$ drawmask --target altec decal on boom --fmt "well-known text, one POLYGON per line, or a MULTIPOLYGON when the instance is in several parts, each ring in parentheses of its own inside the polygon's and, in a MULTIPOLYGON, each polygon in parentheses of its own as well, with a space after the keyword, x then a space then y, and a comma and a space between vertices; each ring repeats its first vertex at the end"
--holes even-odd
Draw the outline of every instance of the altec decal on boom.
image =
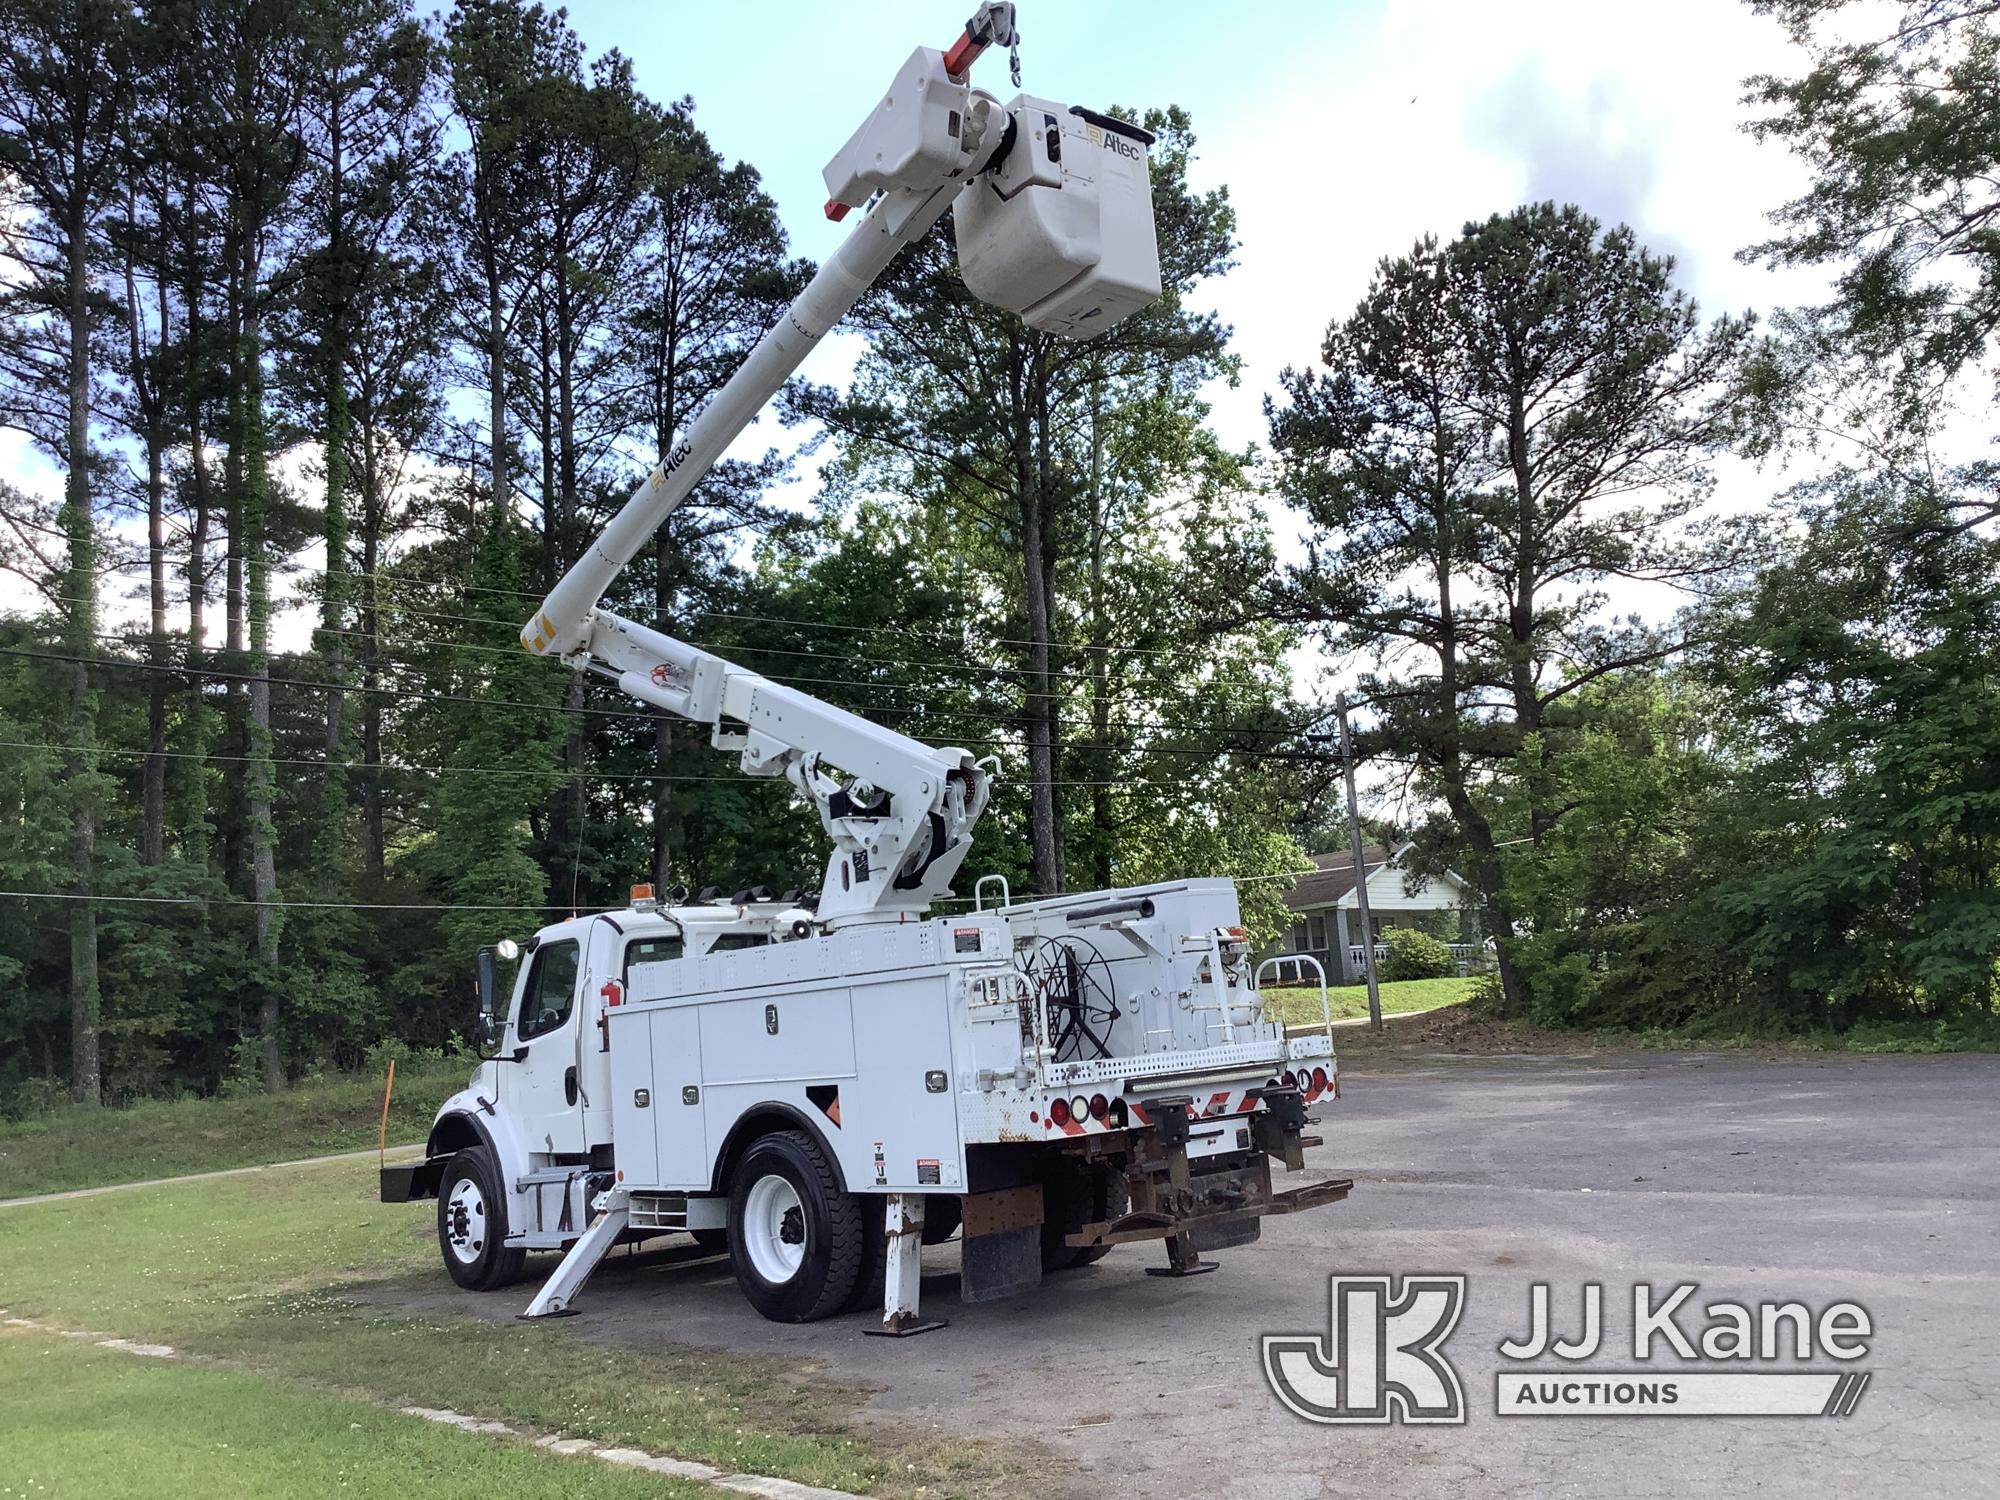
POLYGON ((462 1286, 492 1288, 517 1278, 528 1250, 566 1251, 527 1315, 564 1312, 611 1245, 682 1230, 730 1254, 739 1286, 766 1317, 803 1321, 881 1296, 886 1332, 918 1330, 919 1248, 962 1229, 961 1293, 968 1301, 1020 1294, 1049 1270, 1091 1262, 1121 1242, 1164 1240, 1172 1275, 1214 1269, 1199 1253, 1255 1239, 1262 1216, 1338 1200, 1346 1181, 1274 1193, 1270 1163, 1301 1168, 1307 1103, 1338 1092, 1330 1032, 1296 1039, 1268 1019, 1230 882, 1198 879, 1013 904, 997 876, 980 880, 973 912, 944 920, 927 916, 963 864, 997 767, 962 748, 928 746, 600 607, 612 582, 814 347, 893 261, 952 208, 958 266, 975 296, 1061 338, 1089 339, 1150 304, 1161 292, 1144 131, 1116 118, 1022 94, 1004 106, 968 81, 982 51, 1017 43, 1012 5, 984 4, 951 49, 912 51, 873 110, 824 170, 830 219, 861 213, 847 238, 521 630, 526 650, 611 679, 636 700, 702 725, 748 776, 782 777, 815 808, 833 846, 819 893, 751 891, 662 907, 644 887, 627 910, 576 918, 480 952, 481 1037, 493 1053, 437 1117, 423 1162, 383 1171, 384 1199, 436 1198, 442 1259, 462 1286), (519 959, 508 1000, 499 995, 499 962, 519 959))

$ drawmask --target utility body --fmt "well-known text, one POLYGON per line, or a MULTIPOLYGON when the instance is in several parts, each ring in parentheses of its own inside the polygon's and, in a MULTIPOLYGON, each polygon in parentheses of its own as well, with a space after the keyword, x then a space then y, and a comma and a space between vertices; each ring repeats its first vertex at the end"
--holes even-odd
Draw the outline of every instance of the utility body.
POLYGON ((1061 338, 1089 339, 1160 294, 1144 132, 1125 121, 1022 94, 1004 107, 966 78, 981 50, 1015 44, 1013 6, 987 4, 946 52, 918 47, 825 174, 830 218, 864 210, 849 237, 522 629, 524 648, 607 678, 650 708, 703 724, 748 775, 783 777, 815 811, 833 846, 819 891, 660 900, 642 886, 627 909, 576 917, 479 953, 480 1037, 493 1052, 437 1116, 422 1162, 383 1170, 384 1200, 437 1199, 440 1252, 461 1285, 488 1289, 518 1280, 528 1251, 564 1252, 527 1315, 565 1312, 611 1246, 680 1231, 729 1254, 744 1294, 769 1318, 806 1321, 880 1299, 885 1333, 919 1331, 919 1248, 961 1233, 961 1293, 969 1301, 1011 1295, 1132 1240, 1163 1240, 1170 1275, 1214 1269, 1200 1252, 1254 1240, 1262 1217, 1338 1200, 1345 1180, 1275 1192, 1271 1165, 1300 1170, 1311 1103, 1338 1093, 1330 1029, 1296 1038, 1268 1018, 1232 883, 1209 878, 1013 903, 997 876, 979 880, 970 908, 934 917, 969 849, 998 762, 924 744, 599 607, 612 579, 894 256, 952 209, 958 261, 972 293, 1061 338))

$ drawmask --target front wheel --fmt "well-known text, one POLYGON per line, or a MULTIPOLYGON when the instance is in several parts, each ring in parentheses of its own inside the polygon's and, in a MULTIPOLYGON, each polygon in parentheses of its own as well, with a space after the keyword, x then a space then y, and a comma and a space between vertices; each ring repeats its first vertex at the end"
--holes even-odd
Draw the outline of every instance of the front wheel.
POLYGON ((500 1178, 491 1152, 482 1144, 462 1150, 450 1160, 440 1182, 438 1198, 438 1236, 444 1266, 458 1285, 469 1290, 491 1290, 507 1286, 520 1279, 526 1252, 503 1244, 508 1230, 505 1205, 498 1188, 500 1178))
POLYGON ((843 1190, 836 1170, 817 1141, 803 1132, 789 1131, 763 1136, 748 1149, 734 1175, 729 1204, 728 1240, 734 1273, 743 1293, 761 1315, 776 1322, 808 1322, 842 1311, 860 1276, 865 1256, 865 1217, 856 1198, 843 1190))

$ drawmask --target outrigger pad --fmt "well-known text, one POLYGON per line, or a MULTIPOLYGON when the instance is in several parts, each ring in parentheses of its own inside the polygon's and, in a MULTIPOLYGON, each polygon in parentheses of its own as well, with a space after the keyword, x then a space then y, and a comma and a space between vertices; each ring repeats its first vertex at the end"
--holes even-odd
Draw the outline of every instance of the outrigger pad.
POLYGON ((880 1325, 864 1329, 864 1335, 891 1338, 904 1338, 948 1327, 948 1320, 928 1320, 895 1327, 880 1325))
POLYGON ((1172 1266, 1160 1267, 1145 1267, 1145 1274, 1156 1277, 1180 1278, 1204 1274, 1220 1269, 1219 1262, 1203 1261, 1184 1269, 1172 1266))

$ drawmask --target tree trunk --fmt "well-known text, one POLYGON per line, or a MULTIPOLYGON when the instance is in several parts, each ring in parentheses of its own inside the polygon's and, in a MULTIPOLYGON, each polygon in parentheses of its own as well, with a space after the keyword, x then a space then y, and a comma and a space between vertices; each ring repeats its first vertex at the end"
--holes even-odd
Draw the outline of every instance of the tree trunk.
MULTIPOLYGON (((151 867, 161 863, 164 856, 167 673, 165 520, 164 515, 164 455, 165 439, 161 395, 152 372, 146 368, 134 252, 128 249, 123 260, 130 379, 146 452, 147 490, 149 618, 149 673, 145 756, 142 766, 141 862, 151 867)), ((167 335, 165 286, 159 282, 162 339, 167 335)), ((128 191, 128 213, 137 220, 136 198, 128 191)))
POLYGON ((1089 556, 1091 724, 1095 747, 1091 759, 1096 768, 1090 791, 1094 885, 1101 890, 1113 885, 1112 852, 1116 844, 1111 783, 1114 769, 1110 735, 1109 618, 1104 563, 1108 529, 1103 487, 1102 366, 1092 372, 1089 556))
POLYGON ((66 481, 62 523, 67 543, 65 634, 70 666, 70 707, 65 768, 71 811, 72 896, 69 914, 72 1093, 78 1103, 94 1106, 102 1102, 99 1026, 101 1006, 94 878, 96 829, 95 705, 87 662, 96 648, 96 557, 89 469, 89 397, 90 391, 88 225, 80 198, 67 225, 67 364, 66 481))
POLYGON ((1030 777, 1030 847, 1037 890, 1044 895, 1056 895, 1064 889, 1055 793, 1054 701, 1046 537, 1047 522, 1041 471, 1033 451, 1029 417, 1024 401, 1014 402, 1016 463, 1020 492, 1024 592, 1029 644, 1029 665, 1025 715, 1030 777))
MULTIPOLYGON (((672 823, 676 811, 672 783, 668 778, 674 755, 674 720, 663 712, 654 714, 656 778, 652 784, 652 874, 657 891, 663 892, 671 885, 672 823)), ((674 546, 665 526, 655 543, 654 628, 672 635, 675 588, 674 546)))
POLYGON ((488 298, 487 319, 487 360, 489 384, 490 464, 491 501, 498 513, 504 516, 508 510, 510 495, 505 434, 506 430, 505 321, 500 277, 493 255, 489 252, 486 265, 488 298))
POLYGON ((242 235, 239 277, 242 316, 237 365, 231 383, 237 388, 240 425, 233 437, 232 449, 239 452, 237 506, 241 518, 238 551, 243 566, 249 651, 246 732, 245 806, 255 915, 256 990, 260 992, 258 1028, 266 1086, 274 1092, 283 1089, 287 1080, 280 1039, 281 1008, 278 972, 281 912, 274 904, 277 894, 269 663, 270 565, 267 534, 269 499, 264 427, 258 237, 253 231, 242 235))
POLYGON ((326 476, 323 525, 326 560, 322 609, 322 635, 328 682, 323 743, 323 778, 315 837, 317 869, 321 888, 336 890, 343 859, 348 798, 348 782, 344 711, 344 685, 348 667, 346 639, 350 585, 348 555, 351 538, 348 504, 347 450, 350 434, 349 410, 342 359, 337 351, 328 357, 324 390, 326 476))
MULTIPOLYGON (((386 859, 382 778, 382 733, 379 686, 380 598, 377 570, 380 565, 381 539, 386 523, 386 506, 380 492, 380 475, 376 436, 371 423, 365 420, 360 431, 362 524, 361 551, 363 582, 361 595, 359 651, 363 686, 361 745, 364 859, 370 876, 378 880, 385 874, 386 859)), ((372 400, 363 411, 373 411, 372 400)))

